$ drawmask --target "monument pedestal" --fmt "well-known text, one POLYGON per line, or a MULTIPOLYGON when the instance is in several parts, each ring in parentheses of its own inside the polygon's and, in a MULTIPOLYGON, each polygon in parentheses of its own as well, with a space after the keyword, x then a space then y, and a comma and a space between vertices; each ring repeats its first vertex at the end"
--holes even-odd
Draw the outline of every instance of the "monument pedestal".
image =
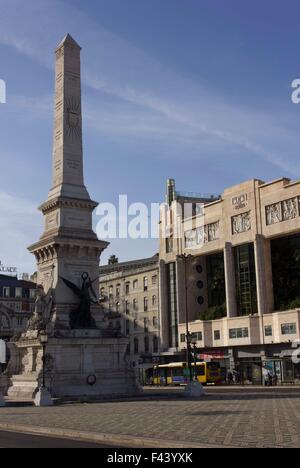
MULTIPOLYGON (((46 370, 46 387, 53 398, 68 399, 98 399, 102 397, 124 395, 129 396, 139 394, 141 390, 137 382, 134 370, 130 369, 124 359, 127 342, 127 338, 113 338, 103 336, 103 330, 77 330, 75 331, 64 331, 61 336, 50 338, 47 345, 45 362, 46 370)), ((29 399, 34 399, 41 385, 43 364, 42 359, 43 352, 39 339, 35 339, 25 335, 22 339, 15 343, 17 357, 15 373, 11 378, 11 386, 8 392, 9 397, 29 399)))
POLYGON ((201 383, 197 381, 192 381, 190 382, 189 382, 185 390, 185 396, 191 398, 196 398, 205 396, 205 392, 203 387, 201 383))
POLYGON ((36 395, 34 400, 35 406, 40 407, 46 407, 53 406, 53 401, 50 393, 47 388, 43 387, 41 387, 36 395))

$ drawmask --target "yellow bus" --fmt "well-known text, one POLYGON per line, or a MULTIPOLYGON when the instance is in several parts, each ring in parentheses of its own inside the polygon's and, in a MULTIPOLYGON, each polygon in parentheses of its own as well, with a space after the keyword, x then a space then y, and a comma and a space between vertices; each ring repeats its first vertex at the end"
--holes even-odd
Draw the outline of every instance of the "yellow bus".
MULTIPOLYGON (((190 373, 186 362, 176 362, 163 365, 154 366, 153 383, 156 385, 183 385, 189 382, 190 373)), ((211 384, 219 384, 222 380, 220 362, 198 362, 196 365, 196 371, 197 379, 202 385, 211 384)), ((192 368, 193 378, 195 375, 194 364, 193 362, 192 368)))

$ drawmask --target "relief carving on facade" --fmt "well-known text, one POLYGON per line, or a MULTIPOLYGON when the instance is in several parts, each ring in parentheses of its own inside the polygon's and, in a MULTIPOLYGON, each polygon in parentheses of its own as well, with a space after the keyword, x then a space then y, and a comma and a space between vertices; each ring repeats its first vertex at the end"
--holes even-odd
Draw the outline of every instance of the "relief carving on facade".
POLYGON ((220 225, 219 221, 214 223, 208 224, 189 231, 185 232, 185 247, 189 249, 189 248, 193 248, 200 247, 205 244, 219 239, 220 237, 220 225))
POLYGON ((246 232, 250 230, 251 230, 251 214, 252 213, 248 212, 233 217, 232 220, 232 231, 233 235, 234 235, 246 232))
POLYGON ((266 219, 267 225, 271 225, 279 223, 285 221, 294 219, 299 216, 299 199, 296 197, 290 199, 267 206, 266 207, 266 219))
POLYGON ((283 220, 287 220, 294 219, 298 216, 299 216, 298 207, 298 200, 297 198, 293 198, 282 202, 283 220))

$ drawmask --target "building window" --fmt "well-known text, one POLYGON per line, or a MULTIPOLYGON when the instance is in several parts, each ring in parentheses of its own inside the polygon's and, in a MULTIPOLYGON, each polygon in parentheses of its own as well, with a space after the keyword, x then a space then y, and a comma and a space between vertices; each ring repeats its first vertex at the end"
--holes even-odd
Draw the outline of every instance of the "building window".
POLYGON ((173 238, 171 237, 167 237, 166 240, 166 253, 172 253, 173 251, 173 238))
POLYGON ((158 353, 159 349, 159 343, 158 338, 159 337, 155 336, 153 338, 153 353, 158 353))
POLYGON ((272 326, 270 325, 264 327, 265 332, 265 336, 268 337, 269 337, 273 335, 272 326))
POLYGON ((103 302, 105 301, 106 297, 105 293, 105 289, 104 287, 100 289, 100 297, 99 299, 103 302))
POLYGON ((150 349, 149 338, 147 335, 144 339, 144 347, 145 353, 149 353, 150 349))
POLYGON ((22 298, 22 288, 18 288, 20 287, 16 288, 15 293, 15 297, 18 298, 22 298))
POLYGON ((127 345, 126 354, 128 354, 128 356, 131 352, 131 344, 130 341, 127 345))
POLYGON ((136 290, 138 289, 138 280, 135 280, 133 283, 133 289, 136 290))
POLYGON ((10 298, 10 287, 4 287, 3 290, 3 297, 6 298, 10 298))
POLYGON ((133 301, 133 309, 136 311, 138 311, 138 301, 139 300, 135 299, 133 301))
POLYGON ((149 322, 148 318, 144 318, 144 332, 147 333, 148 333, 149 329, 149 322))
POLYGON ((272 275, 273 279, 273 285, 275 305, 274 310, 279 311, 284 311, 299 308, 300 304, 299 292, 300 272, 299 258, 300 244, 300 233, 292 236, 276 238, 271 240, 272 275))
POLYGON ((202 331, 198 331, 200 332, 196 332, 192 333, 192 336, 198 341, 202 341, 203 337, 202 331))
POLYGON ((220 330, 214 330, 214 340, 217 341, 221 339, 221 335, 220 330))
POLYGON ((282 335, 294 335, 298 332, 297 331, 296 323, 288 323, 284 324, 281 324, 281 331, 282 335))
POLYGON ((237 328, 233 329, 229 329, 229 339, 234 339, 247 338, 249 337, 249 333, 248 328, 237 328))
POLYGON ((30 299, 35 299, 36 294, 36 290, 34 289, 30 289, 30 291, 29 295, 30 299))
POLYGON ((20 312, 21 311, 21 307, 22 305, 19 301, 17 304, 16 302, 14 308, 16 312, 20 312))
POLYGON ((153 317, 153 328, 156 329, 158 328, 158 318, 157 317, 153 317))
POLYGON ((156 285, 157 283, 157 275, 153 275, 155 276, 152 276, 152 285, 156 285))
POLYGON ((128 301, 126 301, 125 304, 126 315, 129 315, 130 311, 130 302, 128 301))
POLYGON ((134 338, 134 354, 138 354, 139 352, 139 340, 138 338, 134 338))
POLYGON ((126 335, 128 336, 130 333, 130 321, 128 320, 126 320, 126 335))
POLYGON ((109 289, 109 298, 112 299, 113 297, 113 286, 110 286, 109 289))
MULTIPOLYGON (((219 253, 215 254, 206 256, 207 283, 206 281, 208 300, 208 307, 212 309, 212 318, 221 318, 221 316, 226 316, 226 301, 225 282, 224 261, 224 257, 223 253, 219 253)), ((203 277, 201 277, 197 284, 200 293, 204 285, 203 280, 202 282, 203 277)), ((200 319, 202 319, 202 314, 200 314, 200 319)), ((205 310, 203 313, 205 319, 205 310)))
POLYGON ((120 297, 121 285, 119 284, 117 284, 116 289, 116 297, 120 297))
POLYGON ((148 278, 146 277, 144 277, 143 282, 144 291, 147 291, 148 289, 148 278))
POLYGON ((147 312, 148 310, 148 298, 145 297, 144 300, 144 312, 147 312))
POLYGON ((186 341, 186 335, 184 334, 180 334, 180 341, 181 343, 185 343, 186 341))
POLYGON ((117 302, 116 305, 116 312, 119 313, 120 313, 121 306, 120 302, 117 302))
POLYGON ((134 321, 134 329, 137 329, 138 327, 138 321, 136 318, 134 321))
POLYGON ((127 296, 130 292, 130 283, 126 283, 125 288, 125 292, 127 296))
POLYGON ((154 295, 152 297, 152 306, 155 307, 157 306, 157 297, 158 296, 154 295))
POLYGON ((257 313, 257 304, 256 281, 254 250, 253 244, 245 244, 235 248, 236 276, 239 316, 250 315, 257 313))

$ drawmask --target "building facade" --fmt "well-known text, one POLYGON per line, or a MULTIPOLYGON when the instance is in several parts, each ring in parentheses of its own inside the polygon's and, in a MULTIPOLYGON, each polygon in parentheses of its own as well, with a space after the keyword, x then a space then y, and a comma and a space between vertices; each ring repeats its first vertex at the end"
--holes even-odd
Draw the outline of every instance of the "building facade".
POLYGON ((113 264, 100 267, 100 299, 106 318, 109 322, 109 327, 118 330, 120 334, 129 338, 129 343, 127 349, 127 359, 129 364, 136 369, 142 382, 151 381, 152 370, 160 351, 159 308, 159 269, 158 254, 153 257, 140 260, 113 264))
POLYGON ((300 370, 297 359, 293 359, 300 336, 300 182, 292 182, 288 179, 280 179, 268 183, 258 180, 251 180, 225 190, 223 194, 210 200, 202 196, 183 197, 176 190, 174 181, 168 181, 168 205, 172 208, 167 215, 160 218, 160 286, 161 308, 161 337, 163 350, 174 356, 184 356, 183 352, 186 347, 186 320, 190 332, 197 336, 197 347, 199 355, 206 359, 219 358, 226 368, 235 371, 244 382, 261 383, 266 371, 271 372, 277 381, 293 381, 300 378, 300 370), (191 203, 190 215, 184 217, 180 209, 184 203, 191 203))
POLYGON ((9 339, 14 335, 22 332, 26 330, 28 320, 34 309, 36 284, 30 281, 19 280, 17 277, 5 275, 0 275, 0 339, 9 339))

